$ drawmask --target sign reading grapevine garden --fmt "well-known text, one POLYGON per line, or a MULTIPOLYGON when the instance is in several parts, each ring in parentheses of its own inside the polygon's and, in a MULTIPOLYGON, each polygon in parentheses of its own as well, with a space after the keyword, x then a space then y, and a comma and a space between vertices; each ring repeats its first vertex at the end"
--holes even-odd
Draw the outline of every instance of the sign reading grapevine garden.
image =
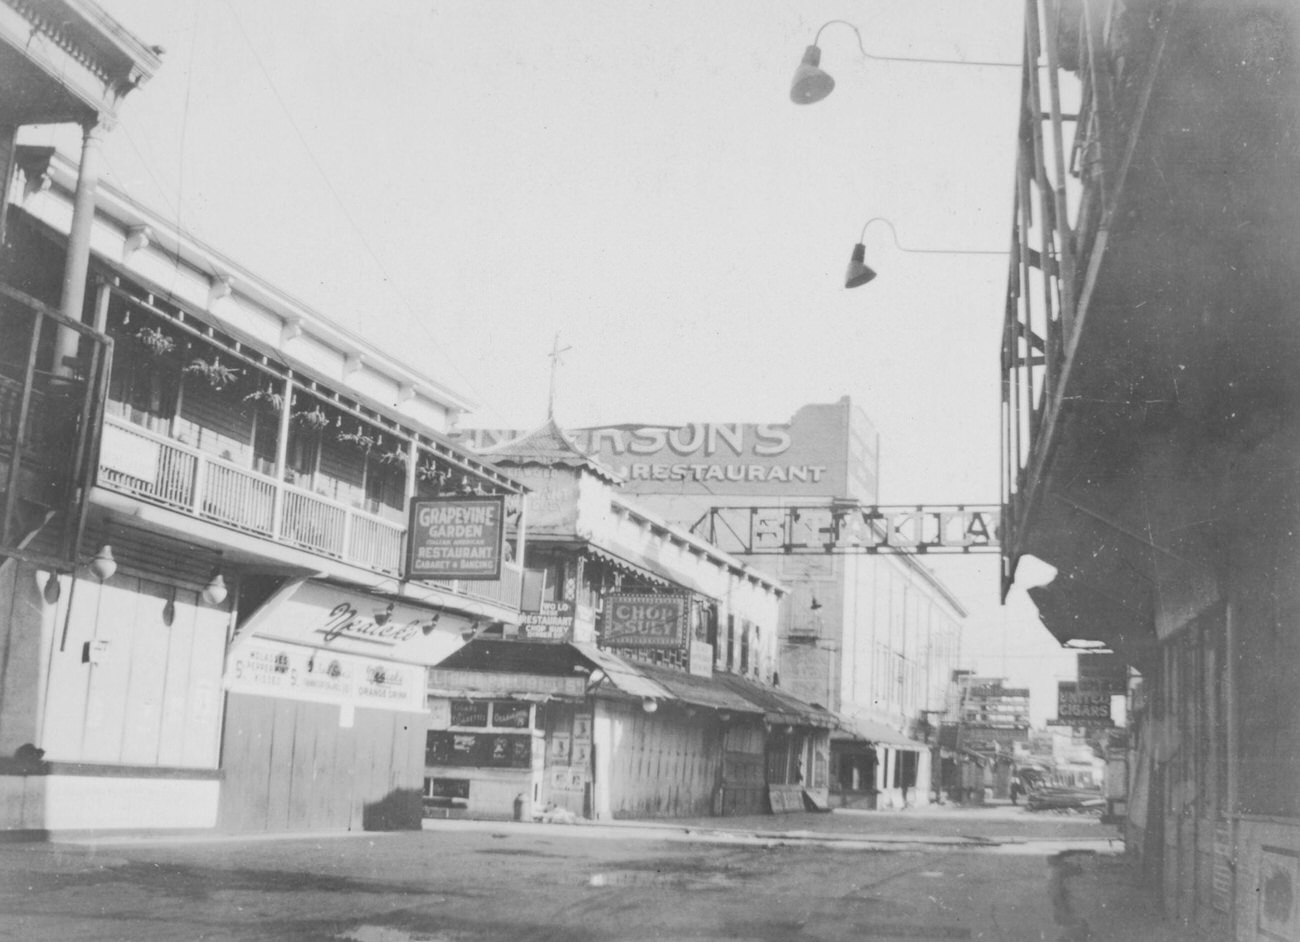
POLYGON ((406 578, 413 579, 495 580, 500 578, 504 543, 504 496, 442 497, 412 501, 408 546, 406 578))

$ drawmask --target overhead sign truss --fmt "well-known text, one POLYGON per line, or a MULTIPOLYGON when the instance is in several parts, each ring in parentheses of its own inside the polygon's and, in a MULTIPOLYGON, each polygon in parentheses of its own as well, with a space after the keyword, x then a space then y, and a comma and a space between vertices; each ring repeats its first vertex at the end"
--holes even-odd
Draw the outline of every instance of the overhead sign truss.
POLYGON ((693 526, 691 531, 729 553, 744 555, 883 554, 911 555, 937 553, 955 554, 994 553, 1000 550, 1001 506, 992 504, 880 506, 837 501, 830 504, 780 507, 738 506, 711 507, 693 526))

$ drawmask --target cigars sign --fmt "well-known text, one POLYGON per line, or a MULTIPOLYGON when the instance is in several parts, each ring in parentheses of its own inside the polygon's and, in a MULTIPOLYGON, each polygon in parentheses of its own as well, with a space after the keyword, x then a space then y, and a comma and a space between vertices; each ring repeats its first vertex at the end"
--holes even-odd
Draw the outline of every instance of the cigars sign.
POLYGON ((412 503, 409 533, 406 578, 411 579, 495 580, 500 578, 503 554, 505 509, 503 496, 451 497, 416 500, 412 503))

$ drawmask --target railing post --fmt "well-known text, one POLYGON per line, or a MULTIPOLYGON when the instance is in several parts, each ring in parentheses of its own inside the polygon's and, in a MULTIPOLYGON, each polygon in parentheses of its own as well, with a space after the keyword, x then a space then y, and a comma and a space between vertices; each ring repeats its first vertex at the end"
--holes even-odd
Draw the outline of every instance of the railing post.
POLYGON ((196 516, 201 516, 203 511, 204 495, 207 485, 207 467, 208 463, 205 456, 201 453, 195 453, 195 468, 193 480, 193 493, 191 497, 191 511, 196 516))
POLYGON ((293 391, 292 377, 286 377, 284 382, 282 406, 278 420, 275 463, 271 530, 273 539, 279 539, 283 531, 282 518, 284 514, 285 494, 285 479, 287 467, 287 449, 288 439, 291 429, 291 411, 293 391))
POLYGON ((352 508, 344 508, 343 513, 343 525, 341 557, 350 562, 357 562, 353 556, 351 541, 351 536, 355 512, 352 508))

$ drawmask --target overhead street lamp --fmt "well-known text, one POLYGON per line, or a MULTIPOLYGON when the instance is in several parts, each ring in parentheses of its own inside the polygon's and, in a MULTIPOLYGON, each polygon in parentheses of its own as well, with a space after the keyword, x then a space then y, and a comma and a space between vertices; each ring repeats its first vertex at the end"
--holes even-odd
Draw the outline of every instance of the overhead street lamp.
POLYGON ((867 284, 875 278, 877 273, 865 263, 865 238, 867 229, 877 222, 883 224, 889 229, 895 246, 898 250, 911 253, 936 254, 1005 255, 1009 253, 1004 250, 989 250, 934 248, 913 248, 902 245, 899 241, 894 225, 885 217, 873 217, 864 224, 859 240, 854 246, 845 276, 845 288, 855 288, 867 284))
POLYGON ((877 61, 987 67, 1006 67, 1021 68, 1022 62, 1000 62, 930 58, 889 56, 872 54, 865 49, 860 32, 854 24, 844 20, 831 20, 821 26, 815 35, 814 43, 806 48, 801 63, 795 73, 792 83, 790 97, 795 104, 810 104, 821 100, 828 96, 835 86, 835 80, 820 67, 821 52, 819 44, 822 31, 832 24, 846 25, 853 30, 861 53, 865 58, 877 61))

